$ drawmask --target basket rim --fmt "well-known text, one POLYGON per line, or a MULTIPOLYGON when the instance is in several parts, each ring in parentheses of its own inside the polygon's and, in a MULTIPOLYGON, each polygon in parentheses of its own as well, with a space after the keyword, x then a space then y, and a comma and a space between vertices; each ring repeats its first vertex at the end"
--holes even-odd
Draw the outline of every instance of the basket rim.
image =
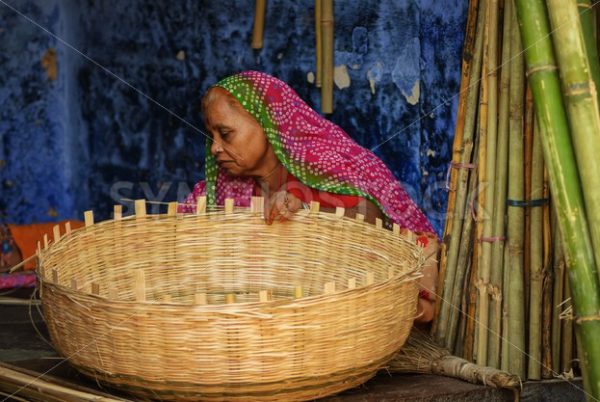
POLYGON ((378 289, 396 281, 415 281, 423 276, 424 253, 422 248, 417 246, 415 241, 393 232, 385 228, 345 216, 338 216, 333 213, 318 211, 311 211, 307 214, 301 215, 295 214, 286 224, 306 219, 342 222, 359 226, 378 235, 392 237, 410 246, 417 259, 416 267, 411 268, 380 281, 355 287, 350 289, 337 289, 330 293, 315 294, 298 298, 259 301, 237 302, 233 304, 221 303, 206 304, 178 303, 174 301, 150 300, 141 301, 133 300, 113 300, 106 296, 98 295, 81 290, 75 290, 66 285, 55 283, 42 273, 44 261, 53 253, 56 246, 76 237, 90 229, 101 226, 116 225, 122 222, 135 221, 141 218, 147 221, 196 219, 200 217, 224 217, 244 214, 264 222, 260 215, 261 211, 252 211, 250 207, 241 207, 237 206, 229 213, 223 206, 216 206, 205 212, 196 214, 184 213, 179 213, 172 215, 165 213, 137 215, 135 213, 118 219, 109 219, 94 223, 69 231, 53 241, 48 241, 43 248, 38 248, 37 255, 39 263, 35 270, 41 286, 54 287, 67 294, 81 295, 106 301, 112 304, 166 306, 192 306, 196 309, 208 312, 222 312, 241 307, 251 307, 260 306, 297 308, 305 304, 309 304, 334 297, 344 296, 378 289))

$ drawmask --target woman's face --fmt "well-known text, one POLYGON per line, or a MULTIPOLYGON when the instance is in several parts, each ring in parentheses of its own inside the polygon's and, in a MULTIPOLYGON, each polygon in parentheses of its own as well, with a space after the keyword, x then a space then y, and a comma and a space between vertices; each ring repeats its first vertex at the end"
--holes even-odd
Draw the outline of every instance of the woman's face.
POLYGON ((210 151, 215 157, 219 165, 229 174, 235 176, 254 176, 259 174, 268 154, 273 153, 272 148, 266 137, 262 128, 250 113, 243 109, 241 105, 224 89, 216 87, 211 89, 208 97, 209 101, 204 108, 204 116, 206 128, 213 141, 210 151))

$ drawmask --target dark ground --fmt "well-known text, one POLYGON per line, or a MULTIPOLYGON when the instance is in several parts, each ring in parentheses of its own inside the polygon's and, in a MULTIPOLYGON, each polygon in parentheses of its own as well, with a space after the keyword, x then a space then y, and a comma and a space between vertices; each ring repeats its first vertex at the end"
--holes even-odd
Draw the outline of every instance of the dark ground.
MULTIPOLYGON (((424 375, 402 375, 382 372, 362 386, 323 400, 332 402, 343 401, 353 402, 382 401, 388 402, 397 401, 431 402, 454 401, 515 401, 515 396, 511 391, 495 389, 440 376, 424 375)), ((21 367, 72 381, 90 388, 98 389, 98 384, 81 375, 66 362, 58 357, 52 348, 37 334, 29 314, 29 308, 25 306, 9 306, 0 304, 0 360, 21 367)), ((573 402, 585 400, 580 379, 570 382, 554 381, 530 382, 525 383, 521 398, 525 401, 568 401, 573 402)), ((42 318, 34 306, 31 310, 31 317, 43 336, 48 337, 42 318)), ((28 298, 28 291, 19 291, 6 296, 28 298)))

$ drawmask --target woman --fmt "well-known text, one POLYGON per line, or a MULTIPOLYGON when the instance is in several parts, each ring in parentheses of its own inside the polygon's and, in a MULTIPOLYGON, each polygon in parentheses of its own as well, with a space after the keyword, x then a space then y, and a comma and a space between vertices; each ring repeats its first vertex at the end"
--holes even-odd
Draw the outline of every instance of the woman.
POLYGON ((237 206, 249 206, 252 195, 262 195, 265 200, 265 218, 267 225, 276 220, 283 222, 312 200, 320 201, 321 211, 332 212, 337 207, 344 207, 347 216, 364 215, 367 222, 372 223, 380 217, 389 229, 394 222, 402 228, 418 234, 428 259, 421 283, 420 315, 417 321, 428 322, 433 318, 435 286, 437 271, 435 256, 438 246, 437 238, 428 220, 410 198, 386 166, 372 152, 361 147, 338 126, 322 117, 308 106, 286 83, 264 73, 249 71, 228 77, 210 88, 202 99, 202 110, 208 133, 206 144, 206 180, 197 183, 180 208, 180 212, 194 213, 197 196, 206 195, 208 205, 223 205, 225 198, 233 198, 237 206))

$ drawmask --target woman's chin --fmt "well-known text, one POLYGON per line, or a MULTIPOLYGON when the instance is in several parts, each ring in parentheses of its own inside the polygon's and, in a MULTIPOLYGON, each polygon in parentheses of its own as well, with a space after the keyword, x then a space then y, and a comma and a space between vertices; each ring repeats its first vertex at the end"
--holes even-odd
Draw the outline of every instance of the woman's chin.
POLYGON ((227 166, 230 164, 225 164, 220 166, 223 172, 228 176, 239 176, 241 173, 236 167, 232 166, 227 166))

